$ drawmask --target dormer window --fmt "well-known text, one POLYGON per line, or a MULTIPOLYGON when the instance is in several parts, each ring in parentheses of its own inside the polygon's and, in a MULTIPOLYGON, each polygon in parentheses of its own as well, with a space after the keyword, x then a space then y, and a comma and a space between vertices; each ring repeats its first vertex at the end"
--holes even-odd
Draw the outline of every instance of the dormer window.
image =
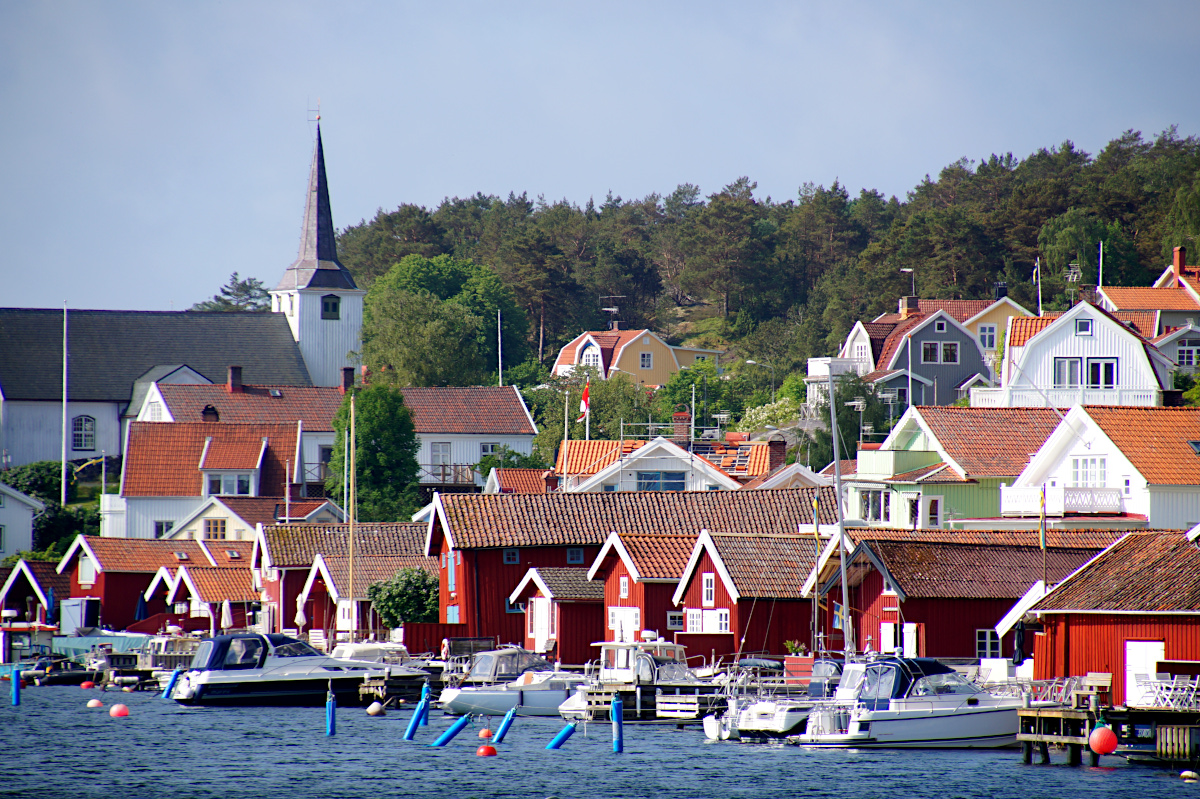
POLYGON ((218 495, 247 496, 251 494, 251 473, 210 473, 207 475, 208 495, 213 496, 218 495))
POLYGON ((1075 320, 1075 336, 1089 336, 1093 335, 1093 328, 1092 319, 1088 318, 1080 318, 1075 320))
POLYGON ((322 305, 321 318, 324 320, 336 320, 340 319, 340 298, 336 295, 330 294, 322 297, 321 301, 322 305))
POLYGON ((599 348, 594 345, 588 344, 583 351, 579 363, 584 366, 599 368, 601 364, 599 348))

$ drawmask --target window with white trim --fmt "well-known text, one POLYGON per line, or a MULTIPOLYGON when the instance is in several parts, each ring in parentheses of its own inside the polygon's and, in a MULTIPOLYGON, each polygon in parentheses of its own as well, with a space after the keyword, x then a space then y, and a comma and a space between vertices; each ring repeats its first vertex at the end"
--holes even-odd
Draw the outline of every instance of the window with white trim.
POLYGON ((79 558, 78 573, 78 580, 80 584, 94 584, 96 575, 95 564, 87 554, 81 554, 79 558))
POLYGON ((667 613, 666 629, 674 631, 683 631, 685 628, 685 615, 683 612, 669 611, 667 613))
POLYGON ((235 473, 208 473, 208 495, 213 496, 219 495, 248 496, 251 492, 251 473, 235 473))
POLYGON ((1093 333, 1093 324, 1091 318, 1077 318, 1075 321, 1075 336, 1091 336, 1093 333))
POLYGON ((625 575, 621 575, 619 578, 619 594, 620 598, 629 598, 629 576, 625 575))
POLYGON ((697 633, 703 632, 703 615, 701 609, 686 609, 686 632, 697 633))
POLYGON ((943 363, 948 364, 959 364, 959 342, 932 342, 928 341, 922 343, 922 363, 929 364, 943 363))
POLYGON ((653 352, 641 352, 639 363, 641 369, 649 369, 653 368, 653 352))
POLYGON ((514 548, 513 548, 503 550, 503 561, 505 565, 516 565, 520 563, 519 550, 514 548))
POLYGON ((988 325, 980 325, 978 329, 978 333, 980 344, 983 349, 988 351, 996 349, 997 326, 993 324, 988 325))
POLYGON ((155 422, 162 421, 163 414, 162 413, 163 408, 161 403, 157 401, 151 401, 148 405, 147 420, 155 422))
POLYGON ((1088 388, 1111 389, 1117 387, 1118 373, 1118 362, 1116 358, 1088 358, 1087 363, 1088 388))
POLYGON ((481 458, 501 454, 501 445, 498 443, 492 442, 480 443, 481 458))
POLYGON ((1001 640, 995 629, 986 628, 976 630, 976 658, 997 658, 1001 657, 1001 640))
POLYGON ((579 363, 583 366, 587 366, 599 368, 601 364, 601 355, 598 347, 589 343, 583 350, 579 363))
POLYGON ((861 518, 868 521, 890 521, 890 495, 886 490, 860 490, 861 518))
POLYGON ((946 331, 946 322, 941 320, 935 322, 935 331, 940 333, 946 331))
POLYGON ((947 364, 955 364, 959 363, 959 344, 956 342, 941 342, 941 362, 947 364))
POLYGON ((702 573, 702 603, 704 607, 712 607, 715 603, 715 573, 702 573))
POLYGON ((1077 388, 1081 385, 1082 371, 1082 358, 1054 358, 1054 365, 1053 384, 1054 388, 1077 388))
POLYGON ((1106 487, 1106 458, 1100 457, 1084 457, 1082 458, 1072 458, 1072 487, 1106 487))
POLYGON ((1177 363, 1182 367, 1194 368, 1200 361, 1198 354, 1200 351, 1200 339, 1196 338, 1185 338, 1179 340, 1177 346, 1177 363))
POLYGON ((85 415, 75 416, 72 422, 72 449, 79 451, 95 451, 95 418, 85 415))

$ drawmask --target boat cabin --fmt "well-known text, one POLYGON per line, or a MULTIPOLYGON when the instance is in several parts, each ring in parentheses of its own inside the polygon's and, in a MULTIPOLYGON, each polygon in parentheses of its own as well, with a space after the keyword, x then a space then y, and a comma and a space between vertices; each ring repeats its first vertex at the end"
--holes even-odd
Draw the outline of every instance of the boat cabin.
POLYGON ((482 652, 475 655, 470 670, 462 682, 473 684, 482 684, 514 681, 525 672, 534 671, 554 671, 554 666, 538 654, 516 647, 482 652))
POLYGON ((603 642, 593 645, 601 647, 598 676, 601 683, 652 684, 659 682, 689 682, 695 679, 687 668, 685 646, 660 639, 635 643, 603 642))
POLYGON ((321 653, 302 641, 280 634, 240 634, 215 636, 201 642, 192 660, 190 669, 194 671, 244 670, 262 668, 268 656, 277 658, 296 657, 324 657, 321 653))
POLYGON ((883 710, 888 708, 892 699, 917 698, 928 698, 949 695, 974 695, 982 691, 952 668, 936 660, 927 658, 885 658, 868 664, 857 687, 856 696, 858 702, 874 710, 883 710))

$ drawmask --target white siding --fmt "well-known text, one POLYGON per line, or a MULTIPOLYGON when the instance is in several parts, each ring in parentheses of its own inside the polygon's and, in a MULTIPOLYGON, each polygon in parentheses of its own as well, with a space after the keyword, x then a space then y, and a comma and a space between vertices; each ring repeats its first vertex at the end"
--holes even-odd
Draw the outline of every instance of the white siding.
POLYGON ((32 550, 32 527, 33 509, 28 505, 4 493, 0 493, 0 525, 3 529, 3 536, 0 542, 0 559, 22 551, 32 550))
POLYGON ((125 538, 154 539, 154 525, 156 521, 170 521, 179 522, 197 510, 207 497, 126 497, 126 513, 125 538))
MULTIPOLYGON (((62 406, 60 402, 31 401, 3 401, 0 405, 0 448, 6 449, 13 466, 44 460, 58 461, 61 457, 62 433, 62 406)), ((102 451, 109 455, 119 455, 121 451, 120 421, 117 403, 97 402, 69 402, 68 407, 68 460, 99 457, 102 451), (91 416, 95 421, 95 450, 72 450, 71 420, 78 415, 91 416)))
POLYGON ((486 443, 497 443, 515 452, 528 455, 532 452, 532 436, 465 435, 457 434, 420 433, 418 437, 420 447, 417 458, 419 464, 425 465, 433 463, 431 445, 435 442, 451 444, 451 463, 456 464, 465 464, 474 465, 481 460, 481 444, 486 443))
POLYGON ((1173 529, 1186 530, 1200 523, 1200 486, 1153 486, 1148 489, 1149 520, 1148 527, 1155 529, 1173 529))
MULTIPOLYGON (((639 458, 621 470, 617 480, 610 479, 605 481, 605 485, 616 485, 615 491, 638 491, 638 472, 684 472, 685 490, 694 491, 708 490, 709 484, 724 487, 706 475, 698 465, 688 460, 670 456, 639 458)), ((604 485, 596 485, 592 490, 598 492, 604 490, 604 485)))
POLYGON ((342 367, 356 366, 347 354, 361 350, 361 332, 363 317, 363 297, 366 292, 322 289, 304 289, 304 290, 273 293, 279 300, 295 339, 298 343, 313 384, 319 386, 340 386, 342 367), (329 294, 340 296, 339 320, 326 320, 321 318, 321 298, 329 294), (289 297, 294 297, 295 312, 288 315, 289 297))

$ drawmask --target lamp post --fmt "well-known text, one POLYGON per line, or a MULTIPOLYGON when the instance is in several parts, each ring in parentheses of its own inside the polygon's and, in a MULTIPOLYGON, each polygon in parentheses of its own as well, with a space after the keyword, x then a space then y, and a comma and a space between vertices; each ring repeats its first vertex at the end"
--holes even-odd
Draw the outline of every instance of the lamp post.
POLYGON ((747 360, 746 363, 752 365, 757 365, 766 367, 771 370, 771 400, 773 404, 775 401, 775 369, 773 365, 766 363, 758 362, 754 360, 747 360))

